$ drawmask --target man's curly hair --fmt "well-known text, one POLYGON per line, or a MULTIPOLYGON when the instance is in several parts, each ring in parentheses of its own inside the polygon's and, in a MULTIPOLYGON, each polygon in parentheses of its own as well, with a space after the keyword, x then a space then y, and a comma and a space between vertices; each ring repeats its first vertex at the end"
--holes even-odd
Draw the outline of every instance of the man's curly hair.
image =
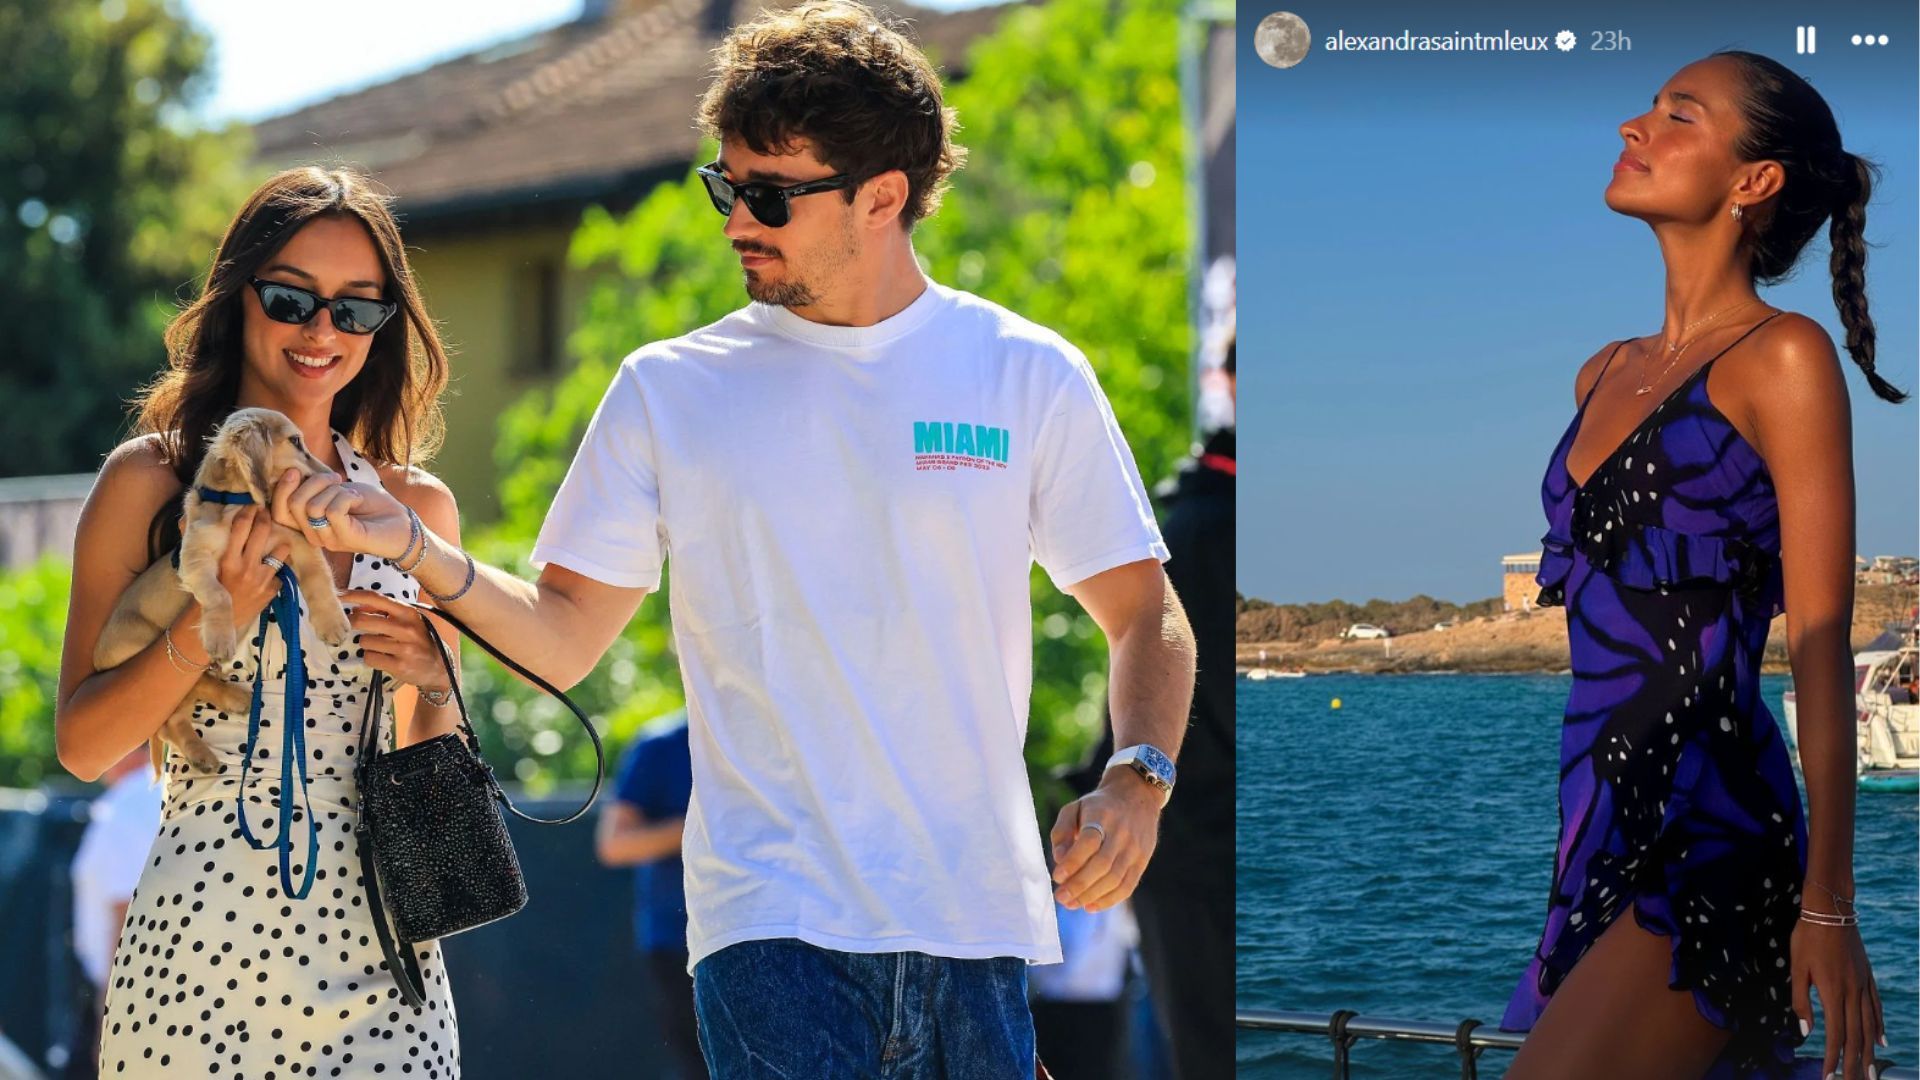
POLYGON ((768 11, 734 29, 715 51, 715 79, 701 101, 697 120, 709 137, 737 139, 759 155, 788 152, 803 138, 822 163, 859 181, 899 168, 909 180, 909 195, 900 217, 905 230, 935 211, 952 172, 964 163, 966 151, 951 140, 956 114, 944 105, 939 77, 929 60, 896 25, 855 0, 814 0, 789 9, 768 11))

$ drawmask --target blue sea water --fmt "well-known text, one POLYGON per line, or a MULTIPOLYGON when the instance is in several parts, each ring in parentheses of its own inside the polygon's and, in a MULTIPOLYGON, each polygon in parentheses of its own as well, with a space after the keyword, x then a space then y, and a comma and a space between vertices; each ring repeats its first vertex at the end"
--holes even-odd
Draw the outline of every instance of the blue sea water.
MULTIPOLYGON (((1564 676, 1401 675, 1312 677, 1238 684, 1237 1003, 1240 1007, 1326 1012, 1348 1007, 1369 1015, 1453 1023, 1471 1016, 1496 1025, 1543 929, 1555 846, 1559 724, 1571 680, 1564 676)), ((1881 1057, 1907 1066, 1920 1060, 1920 806, 1914 795, 1860 793, 1857 806, 1855 869, 1863 932, 1880 990, 1889 1042, 1881 1057)), ((1332 1046, 1321 1036, 1241 1031, 1237 1036, 1238 1077, 1268 1080, 1321 1079, 1331 1074, 1332 1046)), ((1352 1051, 1354 1077, 1457 1077, 1458 1061, 1449 1048, 1361 1040, 1352 1051)), ((1787 677, 1763 678, 1764 701, 1778 717, 1787 677)), ((1512 1054, 1489 1049, 1482 1057, 1481 1076, 1500 1076, 1512 1054)), ((1824 1046, 1824 1031, 1817 1025, 1808 1048, 1824 1046)))

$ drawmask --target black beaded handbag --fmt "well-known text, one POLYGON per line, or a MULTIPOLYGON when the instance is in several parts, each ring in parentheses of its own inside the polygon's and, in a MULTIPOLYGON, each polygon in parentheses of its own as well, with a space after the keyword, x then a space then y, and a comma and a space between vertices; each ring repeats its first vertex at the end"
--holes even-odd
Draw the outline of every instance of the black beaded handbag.
POLYGON ((529 895, 501 808, 536 824, 568 824, 584 815, 596 799, 604 771, 604 752, 597 732, 582 710, 562 692, 502 654, 455 617, 433 609, 498 661, 562 702, 579 720, 591 738, 597 758, 593 790, 579 809, 564 818, 544 819, 521 813, 505 795, 482 756, 447 648, 430 621, 420 616, 447 669, 458 707, 460 730, 384 753, 379 734, 387 675, 374 673, 362 726, 356 766, 360 806, 356 837, 370 912, 388 966, 407 1005, 421 1008, 425 1002, 424 979, 412 946, 503 919, 524 908, 529 895))

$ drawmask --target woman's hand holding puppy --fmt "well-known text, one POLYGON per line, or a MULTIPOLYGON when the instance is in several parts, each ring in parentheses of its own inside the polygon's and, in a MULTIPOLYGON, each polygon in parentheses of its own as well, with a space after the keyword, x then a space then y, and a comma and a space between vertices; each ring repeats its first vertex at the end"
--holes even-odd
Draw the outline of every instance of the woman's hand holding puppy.
MULTIPOLYGON (((238 638, 245 639, 253 623, 277 595, 279 588, 276 567, 266 562, 268 555, 284 564, 290 556, 290 542, 277 528, 270 516, 257 506, 246 506, 237 511, 229 533, 228 544, 218 563, 218 579, 232 598, 234 630, 238 638)), ((176 625, 176 644, 192 642, 187 648, 198 653, 199 634, 189 632, 197 628, 201 613, 196 605, 189 608, 176 625)), ((198 658, 183 650, 183 655, 192 660, 198 658)))
POLYGON ((276 527, 269 514, 256 505, 242 508, 236 516, 230 533, 228 546, 219 563, 219 580, 233 598, 235 625, 244 633, 279 592, 278 568, 266 561, 269 556, 284 566, 290 556, 290 542, 276 527))

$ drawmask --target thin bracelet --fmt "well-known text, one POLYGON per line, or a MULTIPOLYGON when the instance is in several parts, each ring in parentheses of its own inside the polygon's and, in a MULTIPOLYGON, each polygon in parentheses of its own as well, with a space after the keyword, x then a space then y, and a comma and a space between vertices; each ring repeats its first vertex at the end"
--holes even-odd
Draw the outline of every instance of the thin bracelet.
POLYGON ((1857 910, 1857 905, 1853 897, 1843 896, 1811 878, 1807 878, 1806 883, 1812 885, 1828 895, 1835 902, 1836 906, 1842 905, 1857 910))
POLYGON ((421 590, 439 606, 444 606, 458 600, 470 589, 476 578, 476 564, 472 556, 463 550, 461 554, 466 561, 466 577, 460 588, 452 594, 442 595, 434 592, 422 583, 421 590))
POLYGON ((1838 927, 1859 926, 1858 915, 1818 912, 1803 908, 1800 912, 1801 920, 1817 925, 1838 927))
POLYGON ((419 545, 418 551, 410 561, 406 558, 407 552, 403 552, 401 562, 408 563, 401 572, 410 574, 424 561, 428 554, 428 546, 425 530, 417 513, 409 507, 407 508, 410 518, 410 532, 409 551, 413 550, 412 545, 416 540, 419 545))
POLYGON ((194 666, 192 661, 182 651, 178 650, 171 636, 171 627, 168 626, 163 633, 163 639, 170 663, 178 670, 184 673, 211 673, 217 670, 211 658, 205 665, 194 666))
POLYGON ((429 704, 437 708, 445 707, 451 700, 453 693, 452 685, 440 691, 430 691, 423 688, 419 689, 419 696, 429 704))
POLYGON ((416 512, 407 506, 410 522, 409 540, 400 557, 390 562, 400 573, 409 574, 424 560, 427 550, 424 528, 416 512), (401 566, 408 561, 409 554, 413 552, 415 543, 420 545, 420 550, 410 566, 401 566))

